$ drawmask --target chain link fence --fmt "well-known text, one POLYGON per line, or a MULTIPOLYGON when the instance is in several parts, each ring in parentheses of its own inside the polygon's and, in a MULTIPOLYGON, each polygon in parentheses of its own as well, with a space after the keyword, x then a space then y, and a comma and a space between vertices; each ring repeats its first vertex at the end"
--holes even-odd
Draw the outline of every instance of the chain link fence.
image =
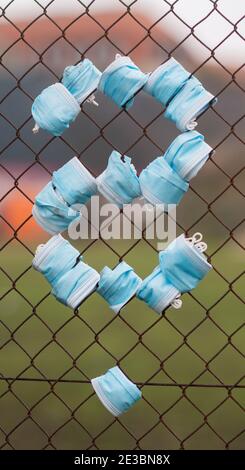
MULTIPOLYGON (((217 449, 242 448, 243 436, 242 402, 244 397, 244 359, 242 267, 243 234, 241 212, 243 200, 242 134, 243 64, 229 66, 222 55, 223 45, 234 38, 243 44, 242 27, 244 18, 231 19, 226 15, 223 1, 206 1, 204 10, 194 15, 191 25, 183 14, 183 0, 152 2, 152 13, 143 0, 106 2, 107 10, 97 10, 97 1, 72 1, 69 15, 58 15, 52 10, 57 1, 32 1, 32 19, 16 20, 13 14, 16 1, 1 2, 1 25, 3 36, 1 48, 0 93, 1 243, 0 388, 0 449, 111 449, 193 449, 208 448, 217 449), (30 110, 33 99, 41 90, 61 77, 64 67, 88 56, 102 70, 111 62, 117 52, 131 56, 143 70, 150 71, 172 55, 201 79, 206 87, 219 98, 219 103, 200 117, 198 129, 216 152, 193 182, 177 213, 177 229, 190 235, 197 231, 203 232, 213 270, 197 289, 183 298, 183 307, 179 312, 168 308, 163 316, 158 316, 135 298, 116 317, 95 292, 74 312, 57 303, 51 296, 46 283, 31 267, 31 261, 37 244, 49 238, 33 221, 31 210, 35 195, 49 179, 52 172, 75 154, 95 176, 104 169, 112 147, 132 157, 139 171, 156 156, 162 154, 177 132, 174 126, 164 120, 161 107, 141 90, 131 111, 120 110, 98 93, 99 110, 86 103, 75 124, 61 138, 52 138, 42 131, 35 138, 31 132, 33 125, 30 110), (143 397, 130 412, 118 418, 111 417, 96 398, 89 381, 116 364, 142 389, 143 397), (217 42, 204 43, 199 33, 201 28, 209 28, 212 17, 226 23, 227 31, 221 38, 217 27, 217 42), (174 21, 176 31, 164 28, 169 17, 174 21)), ((125 259, 144 278, 157 263, 156 240, 145 240, 78 240, 74 242, 89 264, 99 270, 105 265, 115 266, 119 260, 125 259)))

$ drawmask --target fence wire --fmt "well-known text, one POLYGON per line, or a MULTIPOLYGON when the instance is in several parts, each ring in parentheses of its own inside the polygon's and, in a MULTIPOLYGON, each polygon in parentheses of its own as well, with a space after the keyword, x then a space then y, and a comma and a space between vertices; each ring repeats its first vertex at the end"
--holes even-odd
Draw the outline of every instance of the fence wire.
MULTIPOLYGON (((163 145, 151 130, 165 124, 160 109, 145 122, 139 116, 125 110, 116 110, 111 116, 98 120, 95 113, 86 105, 81 108, 81 118, 95 129, 95 135, 78 136, 85 146, 81 149, 70 137, 70 131, 60 138, 42 137, 39 149, 27 135, 31 133, 32 121, 30 106, 36 93, 31 94, 26 84, 34 69, 40 65, 45 72, 47 85, 61 78, 53 56, 54 67, 46 54, 62 40, 77 59, 88 55, 94 48, 107 46, 119 53, 134 55, 146 41, 158 49, 159 58, 158 65, 174 54, 192 37, 205 49, 205 57, 191 72, 197 74, 212 60, 219 69, 219 88, 214 92, 222 104, 230 86, 243 92, 240 77, 242 66, 232 71, 218 56, 217 51, 234 33, 243 41, 239 26, 244 18, 233 22, 225 16, 219 1, 210 1, 210 9, 196 24, 190 25, 178 13, 179 0, 162 2, 167 10, 151 24, 146 24, 134 9, 139 0, 130 2, 118 1, 120 14, 109 17, 109 23, 102 22, 94 10, 96 0, 88 2, 76 1, 83 11, 64 25, 52 14, 53 1, 45 2, 34 0, 41 13, 22 27, 10 17, 13 0, 3 6, 0 18, 15 32, 14 39, 1 52, 1 73, 7 74, 9 86, 1 97, 1 119, 7 134, 2 136, 0 168, 9 185, 5 191, 3 186, 1 201, 2 207, 15 193, 28 205, 24 217, 15 224, 10 213, 1 210, 2 231, 6 233, 1 246, 2 259, 1 334, 0 385, 0 449, 36 448, 55 449, 80 447, 84 449, 123 448, 129 449, 170 448, 241 448, 243 435, 242 420, 242 393, 245 387, 240 362, 244 357, 242 346, 242 270, 232 271, 233 254, 240 259, 242 248, 241 231, 243 220, 228 218, 225 209, 228 193, 240 198, 238 207, 244 198, 239 179, 244 171, 241 167, 231 174, 223 160, 215 157, 223 152, 230 138, 238 145, 244 144, 239 131, 244 116, 238 115, 233 121, 217 106, 204 113, 223 129, 215 143, 216 155, 210 157, 209 164, 215 173, 214 180, 225 179, 226 183, 214 193, 200 191, 198 185, 192 184, 189 192, 201 203, 202 211, 194 207, 191 220, 177 219, 179 229, 191 235, 195 229, 206 225, 207 217, 211 218, 216 243, 211 244, 208 253, 215 274, 204 282, 212 284, 211 301, 195 292, 184 295, 185 310, 178 314, 169 308, 162 317, 155 316, 135 298, 118 316, 111 315, 105 305, 95 303, 95 292, 78 309, 71 313, 51 299, 47 286, 32 297, 32 292, 41 281, 31 267, 34 241, 22 231, 32 222, 31 207, 34 197, 26 190, 27 180, 33 178, 32 171, 38 168, 47 179, 52 172, 49 157, 44 158, 55 143, 57 154, 61 144, 71 158, 75 153, 89 170, 98 175, 98 166, 90 164, 87 156, 94 146, 117 147, 113 137, 114 124, 120 128, 120 118, 128 119, 129 126, 137 128, 137 133, 129 133, 129 142, 125 138, 123 153, 129 154, 141 141, 162 153, 163 145), (129 414, 118 418, 111 418, 98 402, 90 385, 90 379, 117 363, 142 390, 143 398, 129 414), (199 25, 207 25, 211 15, 219 15, 230 26, 230 32, 213 48, 203 42, 196 32, 199 25), (182 40, 169 46, 153 32, 168 15, 172 15, 184 26, 186 31, 182 40), (34 27, 44 18, 58 30, 58 35, 41 50, 28 37, 29 30, 34 27), (92 22, 100 32, 82 50, 69 32, 77 22, 85 19, 92 22), (125 50, 111 32, 122 20, 133 23, 131 28, 141 28, 141 36, 125 50), (34 54, 33 63, 18 75, 8 64, 8 57, 20 44, 34 54), (16 92, 20 93, 28 110, 17 123, 5 105, 16 92), (19 144, 21 150, 17 160, 27 151, 31 158, 18 174, 8 164, 14 150, 18 153, 19 144), (229 268, 223 270, 222 261, 227 255, 229 268), (223 210, 219 214, 216 210, 217 202, 223 210), (188 374, 180 373, 187 366, 188 374), (34 344, 29 347, 30 336, 34 344)), ((145 239, 143 248, 139 249, 143 241, 136 240, 124 249, 101 238, 84 244, 80 251, 94 261, 99 256, 105 266, 108 258, 115 264, 120 260, 132 256, 132 266, 136 259, 153 256, 144 274, 148 274, 158 256, 154 244, 145 239)), ((203 128, 208 143, 210 134, 203 128)), ((15 113, 19 112, 17 95, 15 113)))

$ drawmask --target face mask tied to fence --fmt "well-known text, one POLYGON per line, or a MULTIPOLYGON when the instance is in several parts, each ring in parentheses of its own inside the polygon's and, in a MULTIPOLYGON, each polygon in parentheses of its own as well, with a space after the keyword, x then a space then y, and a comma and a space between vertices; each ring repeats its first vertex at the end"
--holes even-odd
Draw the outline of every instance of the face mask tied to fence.
POLYGON ((119 367, 116 366, 110 369, 103 375, 92 379, 91 383, 98 397, 102 403, 109 412, 115 416, 118 416, 130 409, 142 396, 141 392, 135 384, 129 380, 119 367))
POLYGON ((70 223, 80 216, 79 210, 71 207, 82 204, 86 204, 92 195, 96 194, 97 190, 96 180, 90 173, 81 163, 76 156, 59 169, 53 173, 52 179, 36 197, 32 212, 35 219, 40 226, 50 234, 59 233, 67 229, 70 223))
POLYGON ((64 70, 64 74, 62 79, 62 83, 56 83, 46 88, 36 98, 32 106, 32 113, 35 123, 33 131, 36 134, 40 127, 55 136, 60 136, 76 118, 80 111, 80 105, 85 101, 90 101, 95 103, 93 94, 96 90, 102 73, 97 69, 89 59, 85 59, 77 65, 68 67, 64 70))
POLYGON ((139 179, 142 194, 146 200, 153 204, 165 204, 167 209, 167 204, 178 204, 189 187, 189 182, 198 172, 207 160, 209 156, 213 151, 211 147, 204 141, 204 137, 196 131, 191 131, 180 135, 171 143, 163 157, 158 157, 147 166, 140 174, 139 179))
POLYGON ((133 104, 135 95, 139 90, 143 88, 147 81, 148 75, 144 74, 133 62, 129 57, 123 56, 117 54, 114 62, 107 67, 102 74, 99 84, 99 88, 105 95, 109 97, 120 107, 124 107, 128 110, 133 104))
POLYGON ((134 296, 142 281, 138 275, 134 272, 133 268, 123 261, 117 266, 113 270, 106 266, 100 274, 100 281, 98 286, 97 291, 108 303, 111 309, 117 314, 127 302, 134 296))
POLYGON ((128 204, 135 198, 141 195, 139 180, 134 166, 131 162, 131 158, 127 156, 122 157, 117 151, 113 151, 108 160, 108 164, 106 170, 96 179, 98 190, 107 200, 115 204, 120 208, 122 208, 123 204, 128 204))
POLYGON ((51 293, 62 303, 74 309, 78 307, 85 298, 94 291, 99 281, 100 277, 96 270, 81 261, 81 257, 78 251, 67 241, 60 235, 55 235, 45 244, 38 247, 32 264, 35 270, 41 272, 52 287, 51 293))
POLYGON ((171 305, 175 308, 181 308, 182 302, 179 297, 183 293, 188 292, 196 287, 199 283, 212 268, 205 257, 204 252, 207 248, 206 243, 202 242, 202 234, 196 233, 191 238, 187 238, 182 234, 168 246, 166 250, 159 253, 159 264, 155 269, 142 283, 137 293, 137 297, 144 301, 159 314, 163 312, 167 307, 171 305))
POLYGON ((193 76, 187 71, 173 57, 159 67, 151 74, 145 87, 145 91, 152 95, 156 99, 166 108, 164 116, 174 122, 179 130, 183 132, 194 129, 197 125, 196 118, 210 106, 215 104, 217 100, 211 93, 206 90, 198 79, 193 76))

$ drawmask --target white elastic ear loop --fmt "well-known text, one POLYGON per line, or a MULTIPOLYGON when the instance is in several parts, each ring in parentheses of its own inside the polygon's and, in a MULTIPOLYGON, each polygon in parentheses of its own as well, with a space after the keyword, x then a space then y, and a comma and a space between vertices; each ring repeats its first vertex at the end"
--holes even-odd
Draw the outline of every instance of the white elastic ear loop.
POLYGON ((44 244, 39 244, 41 245, 38 245, 36 249, 35 254, 36 255, 41 251, 44 246, 44 244))
POLYGON ((193 121, 189 122, 186 126, 186 128, 190 131, 195 129, 197 125, 197 122, 196 121, 193 121))
POLYGON ((197 232, 191 237, 185 239, 193 245, 202 241, 203 237, 202 233, 198 232, 197 232))
POLYGON ((118 59, 122 57, 121 54, 117 53, 115 56, 115 59, 118 59))
POLYGON ((201 253, 206 251, 207 249, 207 245, 206 243, 202 241, 203 237, 202 233, 198 232, 196 232, 192 237, 188 238, 186 238, 187 241, 191 243, 191 245, 196 247, 201 253))
POLYGON ((38 133, 40 128, 39 127, 37 123, 35 123, 35 125, 33 129, 32 130, 33 134, 37 134, 38 133))
POLYGON ((98 104, 100 103, 96 102, 95 97, 95 95, 93 94, 91 95, 87 98, 86 102, 91 103, 98 107, 100 105, 98 104))
POLYGON ((180 309, 182 306, 182 301, 180 297, 181 297, 181 294, 178 294, 175 299, 171 302, 171 306, 176 309, 180 309))

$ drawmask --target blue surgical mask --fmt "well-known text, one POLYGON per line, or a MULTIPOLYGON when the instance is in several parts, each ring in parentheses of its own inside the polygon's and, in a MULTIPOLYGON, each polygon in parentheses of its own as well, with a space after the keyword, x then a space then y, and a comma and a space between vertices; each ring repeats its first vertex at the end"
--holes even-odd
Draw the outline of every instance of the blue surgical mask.
POLYGON ((136 294, 137 298, 143 301, 150 307, 158 313, 161 314, 169 305, 173 303, 180 293, 167 279, 158 265, 149 276, 144 279, 138 290, 136 294))
POLYGON ((80 107, 78 103, 71 93, 66 89, 64 85, 60 83, 56 83, 43 90, 40 95, 37 96, 32 105, 32 114, 36 124, 33 130, 34 133, 38 132, 38 129, 41 128, 47 131, 54 136, 60 136, 76 118, 80 112, 80 107))
POLYGON ((163 157, 158 157, 152 162, 140 173, 139 180, 142 194, 147 201, 154 205, 165 204, 178 204, 186 191, 188 190, 189 184, 180 177, 170 166, 163 157))
POLYGON ((69 126, 75 120, 81 109, 80 104, 86 100, 95 103, 93 93, 96 89, 100 80, 101 72, 94 66, 90 60, 85 59, 77 65, 66 67, 61 83, 56 83, 43 90, 36 98, 32 106, 32 114, 35 122, 34 133, 38 132, 39 128, 46 130, 54 136, 60 136, 69 126))
POLYGON ((182 302, 179 298, 181 293, 187 292, 195 288, 198 284, 213 267, 207 261, 204 252, 207 247, 206 243, 202 242, 202 235, 199 233, 195 233, 192 238, 186 238, 182 235, 172 242, 165 251, 159 253, 159 264, 155 269, 142 283, 136 295, 158 313, 162 313, 170 304, 175 308, 181 308, 182 302))
POLYGON ((204 277, 213 267, 207 262, 204 252, 208 246, 202 241, 202 234, 197 233, 191 238, 186 238, 183 234, 180 236, 169 245, 166 250, 159 253, 160 268, 170 283, 182 293, 187 292, 195 288, 204 277))
POLYGON ((52 174, 52 182, 48 183, 36 197, 33 209, 33 215, 38 224, 49 233, 54 234, 66 230, 71 222, 80 217, 79 210, 71 207, 80 204, 85 204, 97 191, 97 187, 95 179, 89 172, 80 162, 76 156, 52 174))
POLYGON ((131 162, 131 158, 125 155, 123 161, 119 152, 113 151, 110 156, 106 170, 96 179, 98 190, 106 199, 121 208, 125 204, 129 203, 135 198, 141 195, 141 192, 139 182, 135 168, 131 162))
POLYGON ((79 104, 83 103, 91 94, 95 92, 98 86, 99 81, 101 77, 101 73, 89 59, 85 59, 78 64, 74 66, 70 66, 66 67, 63 74, 62 83, 68 90, 72 94, 79 104))
POLYGON ((43 274, 52 287, 51 293, 61 302, 74 309, 78 307, 83 300, 92 292, 95 290, 100 278, 99 274, 92 268, 83 262, 79 253, 73 246, 60 235, 55 235, 45 244, 38 247, 32 264, 35 269, 43 274))
POLYGON ((61 195, 68 205, 81 204, 85 204, 90 199, 92 195, 96 194, 97 190, 96 180, 86 168, 82 164, 77 157, 74 157, 59 169, 53 173, 52 181, 55 187, 61 195))
POLYGON ((198 172, 204 164, 212 151, 212 148, 204 142, 204 137, 196 131, 191 131, 179 135, 171 144, 168 148, 163 157, 158 157, 147 166, 140 174, 139 179, 142 193, 146 200, 153 204, 178 204, 189 187, 189 182, 198 172))
POLYGON ((178 175, 186 181, 189 182, 200 170, 207 160, 210 154, 213 153, 213 149, 204 141, 204 136, 196 131, 190 131, 181 134, 175 139, 168 148, 163 157, 165 160, 178 175))
POLYGON ((74 309, 78 307, 95 289, 100 279, 100 276, 98 272, 82 261, 80 260, 74 267, 61 276, 53 286, 52 293, 60 302, 74 309))
POLYGON ((103 375, 95 378, 90 381, 98 397, 103 404, 112 415, 117 416, 125 412, 135 404, 142 396, 141 392, 135 384, 129 380, 121 370, 117 366, 110 369, 103 375))
POLYGON ((117 314, 127 302, 134 296, 142 281, 139 277, 134 271, 133 268, 123 261, 119 264, 112 270, 106 266, 100 274, 100 282, 97 291, 109 304, 110 308, 117 314))
POLYGON ((180 91, 175 96, 169 103, 165 112, 164 116, 174 122, 179 130, 183 132, 194 129, 197 125, 196 118, 203 112, 212 104, 214 105, 217 101, 217 100, 210 92, 206 91, 198 79, 194 77, 191 77, 180 91))
POLYGON ((103 93, 109 97, 120 107, 124 107, 128 110, 133 104, 134 100, 134 96, 139 90, 143 88, 147 81, 148 75, 144 74, 132 61, 129 57, 117 55, 115 61, 106 68, 102 74, 99 84, 99 88, 103 93))
POLYGON ((34 269, 42 273, 45 277, 48 282, 53 286, 57 280, 61 277, 68 271, 74 267, 80 254, 78 250, 76 249, 66 240, 60 235, 56 235, 49 239, 47 243, 43 245, 39 245, 32 263, 34 269))
POLYGON ((166 107, 169 102, 180 90, 186 83, 189 77, 190 77, 190 73, 186 71, 182 65, 180 64, 172 57, 168 61, 161 65, 152 73, 151 73, 147 82, 144 89, 157 100, 165 107, 166 107))
POLYGON ((67 229, 70 223, 74 221, 75 219, 80 217, 79 211, 74 210, 68 206, 61 196, 54 188, 52 182, 49 182, 35 198, 35 202, 32 211, 33 216, 37 223, 46 231, 51 234, 60 233, 67 229))

